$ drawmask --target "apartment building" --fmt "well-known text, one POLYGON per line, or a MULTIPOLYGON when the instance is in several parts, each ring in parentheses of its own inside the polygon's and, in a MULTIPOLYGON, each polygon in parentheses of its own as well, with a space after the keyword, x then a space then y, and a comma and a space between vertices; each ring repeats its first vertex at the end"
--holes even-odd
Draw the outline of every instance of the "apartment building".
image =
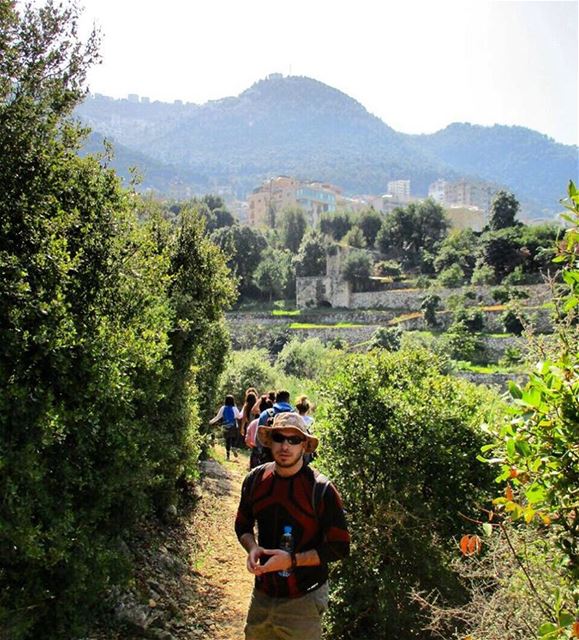
POLYGON ((387 182, 387 193, 392 196, 393 200, 394 200, 400 203, 409 202, 410 200, 410 180, 395 180, 387 182))
POLYGON ((438 203, 442 205, 446 205, 446 189, 448 182, 442 179, 440 179, 429 185, 428 196, 438 203))
POLYGON ((339 189, 329 184, 317 182, 303 182, 289 176, 279 176, 266 181, 259 187, 255 189, 248 199, 248 224, 255 227, 271 225, 271 217, 287 208, 292 207, 300 207, 308 218, 309 225, 318 225, 321 213, 336 211, 336 198, 341 193, 339 189))
POLYGON ((475 207, 486 213, 489 210, 493 195, 496 191, 496 187, 488 183, 472 181, 464 179, 456 181, 446 181, 441 179, 436 181, 430 185, 428 195, 445 207, 475 207))

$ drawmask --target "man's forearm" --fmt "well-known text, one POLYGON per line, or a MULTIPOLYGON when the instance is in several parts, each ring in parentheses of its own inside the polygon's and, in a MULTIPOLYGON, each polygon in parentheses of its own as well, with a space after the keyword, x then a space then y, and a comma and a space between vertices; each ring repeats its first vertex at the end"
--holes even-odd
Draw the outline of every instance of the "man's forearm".
POLYGON ((258 546, 253 533, 244 533, 239 539, 240 543, 246 551, 248 553, 253 549, 258 546))
POLYGON ((321 564, 320 558, 317 551, 314 549, 301 552, 295 554, 297 567, 316 566, 321 564))

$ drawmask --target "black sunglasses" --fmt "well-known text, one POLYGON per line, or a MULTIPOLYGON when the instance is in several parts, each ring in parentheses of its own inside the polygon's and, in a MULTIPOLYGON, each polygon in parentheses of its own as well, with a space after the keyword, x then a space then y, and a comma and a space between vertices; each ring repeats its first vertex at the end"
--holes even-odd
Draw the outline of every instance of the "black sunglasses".
POLYGON ((286 441, 291 445, 297 445, 302 443, 306 440, 297 435, 293 435, 287 436, 275 431, 273 431, 271 436, 273 441, 280 444, 286 441))

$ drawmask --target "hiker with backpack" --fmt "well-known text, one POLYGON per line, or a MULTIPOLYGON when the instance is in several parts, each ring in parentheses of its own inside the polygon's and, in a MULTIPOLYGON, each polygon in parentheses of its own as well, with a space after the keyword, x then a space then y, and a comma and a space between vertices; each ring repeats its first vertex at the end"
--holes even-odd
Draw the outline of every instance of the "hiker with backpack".
MULTIPOLYGON (((273 405, 260 412, 258 422, 258 426, 271 425, 275 416, 280 413, 289 412, 293 412, 294 408, 290 403, 290 393, 286 390, 279 390, 276 392, 270 392, 268 395, 270 402, 272 393, 275 397, 273 405)), ((271 452, 267 446, 266 448, 256 437, 255 444, 253 465, 255 466, 273 461, 271 452)))
POLYGON ((316 470, 303 463, 304 454, 314 452, 319 440, 309 433, 301 417, 297 413, 283 412, 274 416, 272 424, 258 426, 258 440, 272 451, 273 462, 261 465, 250 472, 244 480, 235 525, 237 537, 247 553, 247 568, 256 577, 244 631, 246 640, 321 640, 321 615, 327 607, 328 593, 328 563, 342 559, 349 553, 349 536, 341 497, 331 482, 316 470), (282 537, 285 543, 292 542, 283 550, 279 548, 282 537), (256 542, 254 527, 257 522, 258 538, 256 542))
POLYGON ((230 453, 233 449, 234 456, 237 457, 237 452, 235 448, 237 442, 238 434, 237 420, 241 419, 243 416, 235 404, 234 395, 226 395, 224 404, 219 410, 216 416, 209 421, 209 424, 212 425, 222 420, 222 431, 225 443, 227 461, 230 459, 230 453))
POLYGON ((259 404, 258 402, 259 408, 257 416, 249 424, 246 430, 245 439, 245 443, 251 450, 249 465, 250 470, 272 459, 270 457, 264 460, 264 451, 270 451, 263 448, 257 440, 257 432, 259 420, 259 415, 264 411, 273 407, 273 404, 267 395, 262 395, 259 404))

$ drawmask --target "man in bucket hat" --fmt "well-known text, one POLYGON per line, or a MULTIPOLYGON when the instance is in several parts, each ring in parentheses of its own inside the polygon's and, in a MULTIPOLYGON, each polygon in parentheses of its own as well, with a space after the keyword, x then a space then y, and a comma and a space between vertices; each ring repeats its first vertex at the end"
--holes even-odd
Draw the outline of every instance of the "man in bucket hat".
POLYGON ((303 461, 304 454, 313 452, 318 445, 318 439, 309 433, 303 420, 297 413, 277 413, 271 426, 262 425, 258 429, 258 437, 263 445, 271 448, 274 461, 260 466, 251 471, 244 481, 235 526, 237 536, 247 553, 247 568, 255 577, 255 584, 248 613, 245 634, 246 640, 319 640, 321 636, 321 615, 327 607, 328 591, 327 583, 328 563, 344 558, 349 553, 349 538, 341 499, 335 487, 321 474, 303 461), (278 548, 284 532, 293 538, 293 551, 278 548), (258 524, 258 542, 254 537, 254 524, 258 524))

